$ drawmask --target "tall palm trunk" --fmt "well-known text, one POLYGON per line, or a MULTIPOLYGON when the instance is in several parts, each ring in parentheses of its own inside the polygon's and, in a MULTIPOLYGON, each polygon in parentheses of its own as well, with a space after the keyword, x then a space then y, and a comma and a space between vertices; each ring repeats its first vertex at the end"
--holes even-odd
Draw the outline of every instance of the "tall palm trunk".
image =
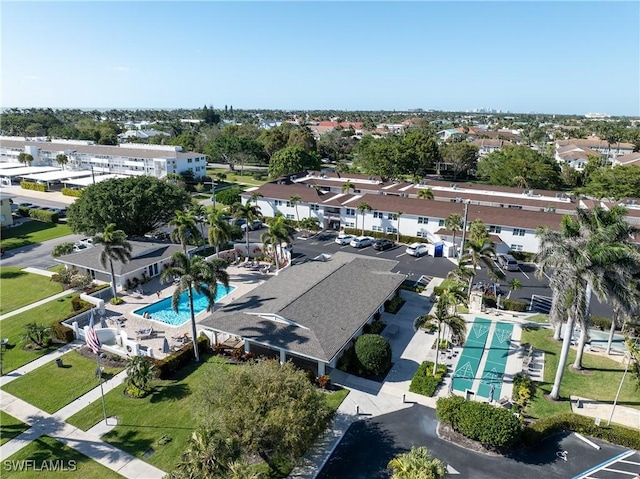
POLYGON ((246 222, 247 221, 245 225, 246 229, 245 230, 245 236, 247 252, 247 257, 251 256, 250 255, 249 248, 249 218, 246 218, 246 222))
POLYGON ((562 322, 557 322, 554 326, 554 334, 553 339, 557 341, 561 341, 562 339, 561 335, 562 329, 562 322))
POLYGON ((109 259, 110 270, 111 278, 111 284, 113 296, 113 298, 117 298, 117 291, 116 286, 114 269, 113 264, 113 260, 109 259))
POLYGON ((567 363, 571 340, 573 334, 574 322, 574 317, 569 316, 566 326, 565 336, 563 342, 557 370, 552 391, 549 396, 551 400, 560 400, 560 388, 562 381, 566 364, 567 363))
POLYGON ((453 249, 454 253, 453 257, 456 258, 457 258, 457 254, 456 239, 456 232, 457 231, 453 230, 452 241, 453 239, 453 249))
POLYGON ((194 348, 194 352, 195 362, 200 362, 198 347, 196 332, 196 325, 194 309, 193 300, 193 293, 192 288, 190 285, 188 291, 191 321, 192 339, 194 348))
POLYGON ((276 271, 278 271, 280 268, 279 264, 278 251, 278 247, 274 240, 274 242, 272 244, 274 251, 274 258, 276 267, 276 271))
POLYGON ((435 355, 433 371, 433 376, 435 377, 437 371, 439 352, 440 338, 441 328, 441 324, 438 320, 438 324, 437 337, 435 355))
POLYGON ((591 285, 587 283, 585 295, 585 301, 586 305, 582 323, 581 324, 581 332, 577 347, 576 358, 573 365, 573 369, 581 370, 583 369, 582 360, 587 339, 590 322, 590 304, 592 293, 591 285))
POLYGON ((614 307, 613 312, 613 317, 608 339, 607 344, 606 354, 609 355, 611 354, 612 343, 613 341, 615 330, 619 314, 618 308, 614 307))

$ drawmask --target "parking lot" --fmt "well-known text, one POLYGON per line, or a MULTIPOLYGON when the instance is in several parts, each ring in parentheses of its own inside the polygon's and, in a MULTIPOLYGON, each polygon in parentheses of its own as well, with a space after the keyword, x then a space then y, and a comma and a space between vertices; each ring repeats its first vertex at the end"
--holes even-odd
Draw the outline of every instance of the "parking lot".
MULTIPOLYGON (((406 245, 402 244, 383 251, 376 251, 370 246, 362 248, 355 248, 349 245, 339 245, 334 242, 339 232, 325 231, 310 239, 295 239, 293 243, 293 261, 303 261, 308 258, 313 258, 322 253, 332 254, 339 251, 383 258, 398 261, 398 264, 393 271, 401 274, 405 274, 409 280, 417 281, 423 276, 427 281, 434 277, 445 278, 450 271, 455 267, 455 263, 449 258, 435 258, 431 256, 414 257, 406 254, 406 245)), ((516 278, 522 283, 522 288, 511 292, 510 298, 530 302, 532 295, 551 297, 551 292, 547 277, 537 278, 535 265, 521 262, 519 271, 504 271, 506 277, 500 281, 504 293, 509 294, 509 280, 516 278)), ((591 314, 605 316, 611 316, 610 308, 601 304, 594 298, 591 303, 591 314)), ((489 281, 485 267, 477 272, 474 282, 489 281)), ((252 240, 259 241, 259 232, 255 232, 250 236, 252 240)))

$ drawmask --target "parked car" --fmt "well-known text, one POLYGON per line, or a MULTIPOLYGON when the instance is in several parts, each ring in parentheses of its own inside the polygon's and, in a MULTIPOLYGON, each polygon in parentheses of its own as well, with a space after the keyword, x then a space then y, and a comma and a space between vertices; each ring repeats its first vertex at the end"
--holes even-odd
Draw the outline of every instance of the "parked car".
POLYGON ((357 248, 363 248, 369 246, 371 246, 373 242, 373 238, 366 236, 360 236, 351 240, 350 245, 351 246, 357 248))
POLYGON ((64 208, 53 208, 50 210, 58 214, 59 217, 62 218, 66 217, 66 209, 64 208))
POLYGON ((406 254, 416 257, 420 257, 428 254, 428 245, 423 243, 414 243, 409 245, 406 249, 406 254))
MULTIPOLYGON (((250 225, 250 230, 256 230, 261 228, 264 226, 261 220, 253 220, 251 226, 250 225)), ((244 224, 240 225, 240 227, 243 231, 247 229, 246 228, 247 226, 245 222, 244 224)))
POLYGON ((242 228, 242 226, 246 224, 246 220, 243 218, 231 218, 229 221, 229 223, 233 226, 237 226, 242 228))
POLYGON ((354 235, 346 234, 339 234, 335 240, 335 244, 336 243, 340 245, 348 245, 355 237, 354 235))
POLYGON ((510 271, 519 271, 519 266, 518 261, 511 255, 506 254, 504 255, 498 255, 498 261, 499 265, 505 270, 510 271))
POLYGON ((76 242, 75 244, 74 242, 73 250, 74 252, 78 252, 86 249, 90 247, 86 244, 81 242, 76 242))
POLYGON ((27 202, 23 202, 18 204, 19 207, 23 207, 31 209, 32 208, 37 208, 36 206, 31 203, 27 202))
POLYGON ((85 238, 78 241, 88 247, 94 246, 93 245, 93 238, 85 238))
POLYGON ((380 238, 382 239, 378 239, 373 242, 373 248, 376 250, 381 250, 379 251, 390 249, 394 247, 395 246, 394 242, 390 240, 385 238, 380 238))

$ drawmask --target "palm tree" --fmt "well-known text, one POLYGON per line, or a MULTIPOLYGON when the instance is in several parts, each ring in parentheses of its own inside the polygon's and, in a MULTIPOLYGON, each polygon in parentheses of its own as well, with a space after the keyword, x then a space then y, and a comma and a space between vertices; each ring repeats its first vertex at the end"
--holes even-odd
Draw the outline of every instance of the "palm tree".
POLYGON ((256 207, 257 205, 258 199, 265 197, 260 192, 256 191, 252 193, 248 200, 249 202, 253 202, 256 207))
POLYGON ((463 224, 463 219, 461 215, 456 213, 451 213, 445 220, 445 228, 453 233, 452 238, 454 250, 454 258, 457 258, 456 239, 456 233, 462 230, 463 224))
POLYGON ((191 320, 192 338, 194 350, 195 361, 199 363, 199 356, 194 307, 193 303, 195 294, 203 295, 207 301, 207 311, 212 311, 214 307, 218 282, 228 288, 229 282, 229 276, 226 270, 226 264, 222 261, 207 261, 201 257, 195 256, 190 259, 185 252, 177 252, 171 257, 174 265, 164 270, 160 278, 161 282, 173 281, 177 276, 180 280, 172 296, 172 308, 177 312, 179 308, 181 294, 186 291, 189 302, 191 320))
POLYGON ((495 248, 493 243, 489 238, 485 238, 478 241, 468 240, 465 245, 466 253, 463 254, 461 261, 465 262, 473 268, 471 270, 473 275, 469 280, 469 295, 471 292, 471 283, 480 265, 484 265, 490 273, 501 279, 505 276, 501 270, 497 268, 493 260, 493 256, 495 256, 495 248))
POLYGON ((151 388, 151 383, 155 377, 154 365, 148 357, 139 355, 135 355, 127 362, 126 371, 127 375, 125 381, 125 386, 127 391, 131 396, 138 397, 142 397, 148 394, 151 388))
POLYGON ((213 211, 208 218, 209 225, 208 234, 208 241, 211 246, 215 247, 216 257, 217 257, 220 251, 220 247, 232 239, 232 231, 231 226, 221 211, 213 211))
POLYGON ((364 217, 366 213, 372 211, 372 210, 371 206, 367 203, 366 202, 362 202, 357 206, 357 210, 362 216, 362 235, 364 235, 365 226, 365 222, 364 217))
MULTIPOLYGON (((468 235, 470 241, 478 243, 485 239, 489 237, 489 233, 485 224, 482 220, 478 219, 473 220, 469 226, 468 235)), ((463 244, 463 249, 465 246, 463 244)))
POLYGON ((64 171, 64 167, 68 162, 69 161, 67 155, 63 154, 58 154, 55 159, 56 161, 62 168, 64 171))
POLYGON ((115 229, 116 225, 111 222, 105 229, 103 233, 96 235, 93 239, 94 245, 103 244, 103 249, 100 255, 100 262, 105 268, 108 262, 110 268, 111 282, 113 298, 117 298, 117 293, 113 263, 114 260, 123 263, 127 263, 131 258, 131 252, 132 248, 124 231, 115 229))
POLYGON ((256 220, 261 220, 262 218, 260 207, 247 201, 245 204, 239 203, 232 205, 232 210, 234 218, 239 219, 243 219, 246 221, 245 228, 245 237, 247 253, 249 257, 249 237, 250 225, 256 220))
POLYGON ((204 240, 205 236, 203 225, 207 216, 207 208, 203 205, 199 203, 194 202, 190 209, 190 211, 196 223, 198 224, 200 233, 200 240, 204 240))
POLYGON ((396 242, 400 243, 400 220, 401 216, 405 213, 402 211, 399 211, 396 213, 397 225, 396 231, 397 229, 396 236, 396 242))
POLYGON ((421 199, 433 200, 434 196, 433 192, 431 188, 422 188, 418 193, 418 198, 421 199))
POLYGON ((447 474, 447 469, 445 464, 438 459, 431 457, 427 447, 413 447, 410 451, 405 453, 399 454, 389 461, 388 467, 393 472, 391 479, 444 479, 447 474))
POLYGON ((265 247, 270 244, 274 251, 274 258, 277 269, 280 269, 279 256, 279 250, 283 242, 288 242, 292 241, 295 230, 282 214, 279 214, 270 225, 268 230, 261 235, 261 240, 265 246, 265 247))
POLYGON ((510 299, 511 293, 520 289, 523 287, 522 282, 517 278, 512 278, 509 282, 510 290, 507 296, 507 299, 510 299))
POLYGON ((19 154, 17 159, 20 163, 24 163, 25 165, 30 166, 30 165, 34 160, 33 156, 30 154, 23 152, 19 154))
MULTIPOLYGON (((222 477, 233 477, 230 468, 242 455, 238 442, 234 439, 223 435, 217 430, 206 428, 201 428, 192 433, 177 468, 168 475, 169 479, 186 479, 190 478, 209 479, 216 479, 222 477)), ((244 475, 238 477, 250 478, 251 476, 244 475)))
POLYGON ((198 242, 200 238, 200 233, 196 225, 196 219, 191 211, 184 212, 176 209, 174 218, 167 223, 174 228, 170 235, 172 242, 181 243, 185 254, 187 253, 187 247, 190 240, 194 243, 198 242))
POLYGON ((299 225, 300 221, 298 211, 298 204, 302 201, 301 197, 297 195, 294 195, 289 198, 289 203, 293 206, 294 206, 296 214, 296 218, 299 225))
POLYGON ((352 181, 351 180, 347 180, 342 186, 341 188, 341 192, 344 193, 349 193, 349 191, 354 191, 354 193, 356 188, 352 181))
POLYGON ((459 338, 463 343, 466 331, 466 324, 464 319, 454 311, 458 303, 452 304, 451 294, 443 294, 439 298, 432 313, 428 315, 419 317, 416 321, 416 327, 420 327, 426 324, 435 322, 437 325, 436 347, 433 374, 434 376, 437 370, 439 351, 442 329, 443 325, 448 326, 451 333, 459 338))

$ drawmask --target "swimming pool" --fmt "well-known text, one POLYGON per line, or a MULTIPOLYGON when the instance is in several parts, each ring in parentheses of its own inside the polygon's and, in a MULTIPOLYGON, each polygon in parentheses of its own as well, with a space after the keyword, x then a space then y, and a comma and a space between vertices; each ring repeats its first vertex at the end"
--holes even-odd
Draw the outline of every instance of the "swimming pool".
MULTIPOLYGON (((145 307, 134 311, 135 314, 142 316, 147 312, 151 319, 173 326, 180 326, 190 320, 190 312, 188 296, 186 291, 180 295, 178 312, 174 311, 171 304, 172 298, 170 297, 160 300, 145 307)), ((207 309, 208 302, 205 296, 201 294, 194 293, 194 312, 196 316, 207 309)), ((226 288, 218 282, 215 300, 216 303, 236 289, 233 285, 226 288)))

